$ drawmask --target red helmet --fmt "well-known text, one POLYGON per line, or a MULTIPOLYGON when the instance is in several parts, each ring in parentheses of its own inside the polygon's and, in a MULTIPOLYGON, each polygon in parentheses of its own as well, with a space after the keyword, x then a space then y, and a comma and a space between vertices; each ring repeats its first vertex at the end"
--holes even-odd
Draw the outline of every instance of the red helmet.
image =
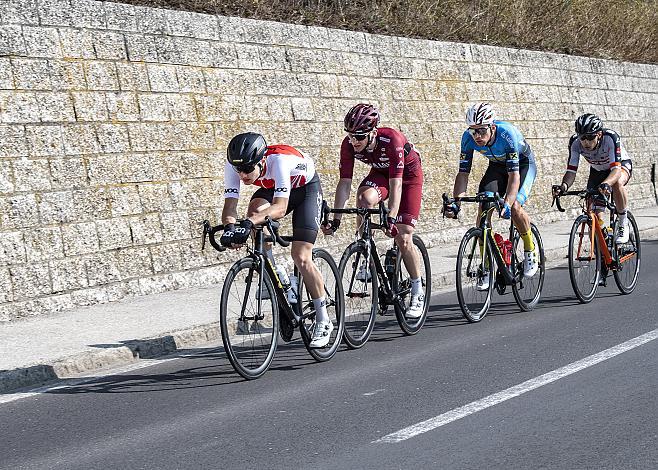
POLYGON ((372 131, 379 124, 380 118, 379 112, 373 105, 361 103, 351 108, 346 115, 344 119, 344 128, 346 132, 358 134, 365 134, 372 131))

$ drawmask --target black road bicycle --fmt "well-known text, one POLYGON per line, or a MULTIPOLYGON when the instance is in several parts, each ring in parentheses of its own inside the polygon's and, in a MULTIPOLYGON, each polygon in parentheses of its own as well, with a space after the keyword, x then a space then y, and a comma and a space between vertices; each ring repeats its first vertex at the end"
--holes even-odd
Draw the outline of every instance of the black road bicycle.
POLYGON ((597 189, 576 191, 567 191, 555 197, 554 201, 559 211, 565 212, 560 203, 561 196, 577 196, 581 198, 583 213, 577 217, 573 224, 570 234, 568 253, 570 280, 577 298, 583 303, 588 303, 594 298, 598 285, 607 285, 607 277, 612 273, 618 288, 622 294, 629 294, 635 289, 640 269, 641 247, 639 231, 631 211, 626 211, 630 229, 628 243, 618 243, 615 236, 617 225, 617 215, 614 203, 601 195, 597 189), (593 209, 595 199, 606 206, 610 211, 610 229, 603 229, 593 209))
POLYGON ((366 343, 372 332, 377 314, 386 315, 389 306, 393 305, 398 323, 405 334, 410 335, 416 334, 424 324, 427 314, 431 292, 431 269, 429 257, 424 243, 418 235, 413 235, 413 243, 419 255, 424 303, 421 317, 413 318, 407 316, 411 298, 411 278, 404 265, 399 249, 395 243, 385 253, 383 263, 370 230, 385 229, 387 210, 382 202, 377 209, 362 208, 328 209, 325 204, 325 222, 329 213, 354 214, 361 216, 363 221, 360 229, 360 237, 345 249, 339 265, 339 275, 345 295, 345 316, 344 341, 351 349, 360 348, 366 343), (379 215, 379 223, 372 223, 371 215, 379 215))
POLYGON ((545 256, 540 232, 535 225, 531 223, 531 232, 540 257, 538 272, 529 279, 523 277, 523 241, 510 219, 509 239, 512 243, 510 261, 508 265, 495 239, 490 217, 495 209, 500 211, 504 202, 496 192, 492 197, 480 192, 475 197, 450 198, 443 193, 443 202, 447 205, 457 202, 485 203, 477 226, 469 229, 462 239, 457 257, 456 270, 456 287, 460 307, 465 318, 470 322, 478 322, 486 316, 490 307, 493 288, 501 295, 505 293, 507 286, 511 286, 515 300, 523 311, 530 311, 536 306, 540 297, 545 275, 545 256), (482 282, 486 275, 489 280, 488 286, 482 282))
MULTIPOLYGON (((233 264, 225 277, 220 304, 220 326, 222 339, 226 353, 234 369, 246 379, 255 379, 261 376, 268 370, 276 351, 279 333, 284 342, 292 341, 295 327, 299 327, 302 340, 312 357, 318 361, 327 361, 334 356, 340 344, 344 323, 344 298, 336 264, 333 258, 327 251, 317 248, 313 249, 313 259, 323 277, 327 304, 327 313, 335 326, 328 344, 322 348, 310 348, 315 316, 315 310, 313 302, 296 267, 294 272, 299 280, 296 303, 291 304, 272 262, 264 252, 264 243, 273 242, 285 247, 290 244, 290 238, 278 235, 279 223, 268 218, 265 223, 254 227, 253 241, 245 245, 248 254, 233 264), (263 233, 266 226, 270 235, 263 233)), ((224 251, 215 238, 215 234, 224 229, 223 225, 212 227, 206 219, 204 223, 202 250, 207 237, 211 245, 218 251, 224 251)))

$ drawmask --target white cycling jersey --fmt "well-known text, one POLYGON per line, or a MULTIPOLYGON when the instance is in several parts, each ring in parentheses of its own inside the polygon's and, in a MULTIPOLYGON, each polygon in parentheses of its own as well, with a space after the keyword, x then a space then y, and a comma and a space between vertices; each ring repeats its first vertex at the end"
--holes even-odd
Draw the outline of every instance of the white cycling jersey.
POLYGON ((608 129, 604 129, 603 134, 598 145, 595 149, 591 150, 584 149, 577 134, 572 135, 569 144, 570 155, 566 171, 575 173, 578 167, 581 154, 594 170, 601 171, 610 170, 615 167, 620 166, 622 161, 631 160, 621 143, 621 139, 617 133, 608 129))
MULTIPOLYGON (((314 162, 310 157, 291 146, 285 145, 268 146, 262 163, 263 167, 261 174, 253 185, 268 189, 274 189, 274 197, 289 198, 291 189, 302 187, 309 183, 314 177, 316 172, 314 162)), ((225 166, 225 185, 224 198, 238 198, 240 193, 241 179, 233 166, 227 162, 225 166)))

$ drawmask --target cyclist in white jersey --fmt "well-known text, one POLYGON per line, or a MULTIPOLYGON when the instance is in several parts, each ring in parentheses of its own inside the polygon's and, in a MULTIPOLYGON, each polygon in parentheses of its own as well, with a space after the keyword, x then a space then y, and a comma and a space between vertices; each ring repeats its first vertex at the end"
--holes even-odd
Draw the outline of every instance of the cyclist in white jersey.
MULTIPOLYGON (((617 232, 615 236, 619 243, 627 243, 629 238, 629 229, 626 214, 628 203, 627 193, 625 187, 632 175, 632 162, 621 142, 619 135, 610 129, 605 129, 602 122, 598 116, 588 113, 580 116, 575 122, 576 133, 571 138, 569 144, 569 159, 566 172, 563 177, 561 185, 553 185, 553 194, 557 195, 567 190, 574 183, 581 155, 590 165, 590 172, 587 185, 588 189, 598 188, 600 192, 606 196, 612 193, 618 216, 617 232)), ((594 206, 598 217, 602 220, 602 214, 605 208, 601 203, 594 206)))
MULTIPOLYGON (((247 242, 254 225, 263 223, 268 216, 272 219, 279 219, 292 211, 293 230, 291 254, 294 262, 301 273, 315 307, 316 319, 310 347, 324 347, 328 343, 334 327, 326 312, 326 302, 322 276, 312 259, 312 250, 319 230, 322 199, 321 185, 312 159, 293 147, 286 145, 267 146, 263 136, 255 133, 244 133, 235 136, 229 143, 225 168, 225 200, 222 212, 222 223, 227 226, 219 242, 226 247, 238 248, 247 242), (260 186, 251 197, 246 216, 236 227, 237 209, 241 184, 260 186)), ((268 250, 268 256, 272 257, 271 245, 268 250)))

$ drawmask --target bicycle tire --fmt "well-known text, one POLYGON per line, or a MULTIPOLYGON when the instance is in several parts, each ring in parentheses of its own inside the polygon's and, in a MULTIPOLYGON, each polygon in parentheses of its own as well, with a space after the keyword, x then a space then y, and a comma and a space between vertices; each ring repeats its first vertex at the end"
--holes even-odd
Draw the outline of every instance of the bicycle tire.
POLYGON ((393 290, 394 294, 400 296, 406 308, 401 308, 397 302, 394 302, 394 307, 398 323, 403 332, 408 335, 414 335, 421 329, 425 322, 429 306, 431 294, 431 266, 428 253, 425 245, 421 238, 414 234, 412 238, 413 244, 419 252, 421 264, 421 277, 424 293, 425 291, 424 299, 423 312, 421 316, 417 318, 407 318, 406 313, 409 307, 409 303, 411 298, 411 284, 408 272, 403 273, 402 271, 404 264, 399 249, 394 273, 392 281, 393 290))
POLYGON ((367 257, 367 249, 362 241, 355 241, 346 248, 341 258, 339 266, 339 276, 344 294, 344 320, 343 339, 349 348, 358 349, 366 343, 372 332, 374 325, 379 302, 378 295, 378 281, 376 268, 373 259, 369 258, 369 271, 370 279, 359 281, 356 276, 362 262, 367 257))
MULTIPOLYGON (((540 298, 545 276, 545 257, 542 238, 538 229, 535 225, 531 223, 531 232, 540 255, 538 272, 533 277, 528 279, 521 277, 520 280, 512 285, 512 290, 515 300, 522 311, 531 311, 537 304, 540 298)), ((518 230, 514 229, 515 234, 513 243, 512 262, 516 268, 517 272, 523 272, 523 257, 519 263, 518 255, 519 253, 518 248, 521 244, 521 254, 523 251, 523 244, 518 230)))
POLYGON ((482 256, 478 242, 483 240, 483 230, 477 226, 468 230, 460 243, 456 264, 456 287, 459 304, 464 318, 473 323, 481 321, 486 315, 490 307, 494 281, 493 259, 491 253, 491 244, 487 240, 486 260, 481 260, 482 256), (476 285, 478 281, 486 272, 488 269, 489 279, 489 284, 486 290, 477 290, 476 285), (475 258, 480 259, 474 263, 470 262, 475 258))
POLYGON ((338 350, 342 339, 344 326, 344 298, 342 285, 339 281, 339 271, 333 258, 325 249, 315 248, 313 252, 313 258, 315 263, 322 275, 325 289, 325 298, 327 305, 327 313, 335 326, 328 343, 324 348, 311 348, 310 344, 312 337, 312 329, 315 319, 315 309, 313 301, 309 293, 304 287, 303 277, 299 275, 298 268, 294 268, 299 280, 299 289, 297 293, 297 297, 301 307, 300 311, 302 318, 300 325, 300 332, 304 343, 310 355, 318 362, 323 362, 332 358, 338 350))
POLYGON ((637 284, 640 269, 641 255, 641 243, 639 231, 636 221, 630 211, 627 211, 627 216, 631 231, 629 235, 629 242, 618 246, 617 242, 613 240, 613 255, 615 260, 620 264, 612 273, 618 288, 622 294, 627 295, 634 291, 637 284), (632 272, 632 278, 628 280, 627 273, 632 272), (624 259, 629 255, 634 255, 630 257, 625 262, 624 259))
POLYGON ((247 257, 237 261, 228 272, 224 282, 220 303, 220 330, 225 351, 232 366, 243 377, 250 380, 261 377, 268 369, 276 352, 278 333, 278 307, 276 293, 271 279, 266 270, 262 280, 268 295, 259 296, 259 274, 258 263, 252 258, 247 257), (257 317, 259 302, 263 319, 254 318, 245 321, 240 319, 243 313, 248 313, 250 317, 257 317), (244 274, 244 282, 241 281, 244 274))
POLYGON ((601 277, 601 261, 600 252, 598 244, 598 237, 594 234, 592 246, 591 242, 591 238, 592 223, 589 216, 583 214, 576 218, 571 228, 568 249, 568 257, 570 281, 575 294, 581 303, 589 303, 595 296, 601 277))

